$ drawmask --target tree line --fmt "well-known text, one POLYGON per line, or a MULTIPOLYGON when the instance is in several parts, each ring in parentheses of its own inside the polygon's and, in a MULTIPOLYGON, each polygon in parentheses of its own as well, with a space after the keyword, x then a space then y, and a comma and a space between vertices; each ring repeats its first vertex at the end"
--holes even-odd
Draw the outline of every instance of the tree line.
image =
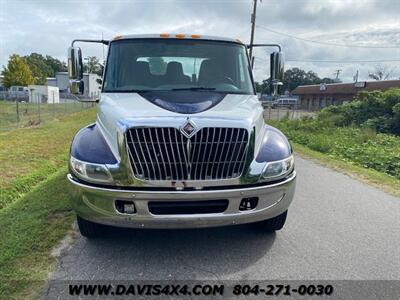
MULTIPOLYGON (((329 77, 320 78, 315 72, 311 71, 306 71, 296 67, 294 67, 285 71, 284 76, 283 85, 279 87, 284 91, 292 92, 297 86, 304 85, 309 85, 325 83, 327 84, 332 83, 340 83, 341 81, 337 79, 327 78, 329 77)), ((395 78, 395 69, 393 66, 392 68, 385 65, 378 64, 372 69, 374 70, 368 72, 368 77, 374 80, 380 81, 381 80, 387 80, 395 78)), ((256 82, 256 88, 257 92, 264 94, 269 94, 272 92, 272 88, 270 79, 268 78, 261 82, 256 82)))
MULTIPOLYGON (((11 86, 25 86, 33 84, 38 85, 45 85, 48 77, 55 77, 57 72, 67 72, 67 67, 66 63, 49 55, 44 55, 37 53, 32 53, 25 56, 21 56, 17 54, 12 54, 8 61, 7 66, 3 66, 3 69, 1 73, 4 77, 3 82, 4 87, 8 88, 11 86)), ((84 72, 89 72, 101 75, 102 73, 102 67, 97 57, 93 56, 92 57, 88 57, 84 64, 84 72)))
MULTIPOLYGON (((284 75, 283 84, 280 88, 283 91, 287 91, 291 92, 297 87, 301 85, 310 85, 324 83, 333 83, 338 82, 333 79, 325 77, 321 79, 315 72, 311 71, 306 71, 296 67, 294 67, 285 71, 284 75)), ((264 94, 269 94, 272 92, 272 88, 270 78, 269 78, 262 81, 261 83, 257 82, 255 83, 257 92, 264 94)))

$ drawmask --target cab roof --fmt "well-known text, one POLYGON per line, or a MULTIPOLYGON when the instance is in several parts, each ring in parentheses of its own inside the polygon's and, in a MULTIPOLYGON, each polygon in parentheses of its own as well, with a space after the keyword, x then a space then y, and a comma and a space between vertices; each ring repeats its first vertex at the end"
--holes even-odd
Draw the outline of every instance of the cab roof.
POLYGON ((214 36, 195 34, 171 33, 162 33, 160 34, 146 34, 124 35, 119 35, 115 36, 112 40, 131 39, 153 39, 157 38, 157 39, 161 38, 170 39, 179 39, 210 40, 230 42, 242 44, 244 44, 243 42, 238 39, 224 37, 214 36))

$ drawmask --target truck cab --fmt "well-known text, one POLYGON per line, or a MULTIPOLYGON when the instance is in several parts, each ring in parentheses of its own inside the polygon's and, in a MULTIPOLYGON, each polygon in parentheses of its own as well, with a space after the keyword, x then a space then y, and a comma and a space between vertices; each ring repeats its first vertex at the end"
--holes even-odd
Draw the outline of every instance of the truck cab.
MULTIPOLYGON (((296 175, 292 149, 286 137, 278 130, 266 124, 263 118, 263 109, 257 98, 247 46, 237 39, 183 34, 160 34, 119 36, 110 41, 75 40, 69 50, 68 57, 71 91, 78 93, 83 92, 82 69, 82 51, 74 45, 78 42, 99 42, 109 46, 102 84, 102 91, 98 104, 96 122, 81 129, 73 139, 70 153, 68 178, 71 184, 72 200, 81 234, 89 238, 101 236, 105 226, 141 228, 185 228, 208 227, 253 223, 269 232, 281 229, 285 222, 288 208, 294 196, 296 175)), ((281 52, 273 52, 271 56, 271 74, 277 82, 283 71, 281 52)))

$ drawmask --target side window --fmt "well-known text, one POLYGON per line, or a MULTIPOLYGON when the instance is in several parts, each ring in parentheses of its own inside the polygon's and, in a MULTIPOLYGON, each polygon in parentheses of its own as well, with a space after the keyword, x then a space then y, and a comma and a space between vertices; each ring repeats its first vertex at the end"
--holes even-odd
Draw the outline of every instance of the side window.
POLYGON ((249 71, 247 67, 248 66, 247 62, 247 58, 244 53, 245 52, 240 52, 238 55, 238 60, 239 70, 238 78, 234 81, 238 81, 236 82, 235 82, 238 88, 240 88, 253 85, 251 83, 251 81, 249 71))

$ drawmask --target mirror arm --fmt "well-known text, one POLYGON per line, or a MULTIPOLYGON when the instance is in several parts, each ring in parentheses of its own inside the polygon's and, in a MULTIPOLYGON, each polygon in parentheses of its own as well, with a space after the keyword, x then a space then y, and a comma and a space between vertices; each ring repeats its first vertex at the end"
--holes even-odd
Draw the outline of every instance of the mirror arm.
POLYGON ((77 42, 83 42, 100 43, 105 45, 109 45, 110 41, 109 40, 105 40, 101 39, 103 40, 87 39, 76 39, 72 41, 71 46, 74 47, 74 44, 77 42))
POLYGON ((277 47, 279 50, 280 53, 282 49, 281 45, 277 44, 253 44, 251 45, 246 45, 248 49, 252 48, 253 47, 277 47))

